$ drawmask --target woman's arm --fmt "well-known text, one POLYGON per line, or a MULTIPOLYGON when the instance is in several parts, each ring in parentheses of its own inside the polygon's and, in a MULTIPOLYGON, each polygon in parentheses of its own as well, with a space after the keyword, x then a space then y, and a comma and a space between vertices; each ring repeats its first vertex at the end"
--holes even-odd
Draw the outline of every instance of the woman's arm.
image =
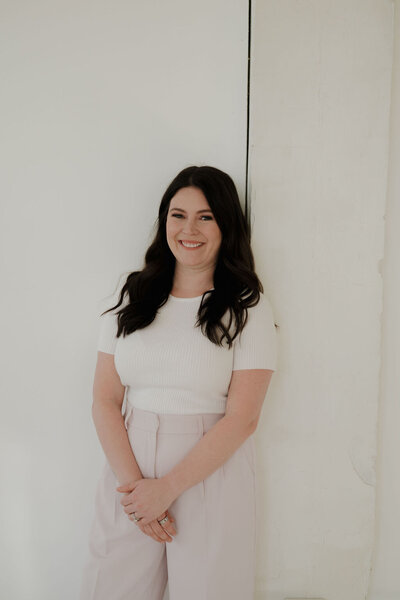
POLYGON ((114 355, 98 351, 98 355, 93 386, 93 394, 92 415, 99 440, 112 470, 120 484, 134 481, 143 478, 131 447, 121 411, 125 391, 115 367, 114 360, 114 355))
POLYGON ((225 415, 208 431, 182 460, 168 473, 162 478, 174 499, 187 489, 208 477, 229 458, 256 429, 263 404, 273 371, 265 369, 233 370, 228 393, 225 415))

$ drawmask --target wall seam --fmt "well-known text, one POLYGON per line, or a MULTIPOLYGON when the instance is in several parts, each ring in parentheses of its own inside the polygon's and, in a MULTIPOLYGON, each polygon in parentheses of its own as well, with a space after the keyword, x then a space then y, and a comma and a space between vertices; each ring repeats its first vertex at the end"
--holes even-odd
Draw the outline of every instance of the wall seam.
POLYGON ((245 174, 245 218, 249 226, 250 238, 251 236, 251 227, 250 218, 251 212, 249 188, 249 155, 250 133, 250 84, 251 52, 251 43, 252 5, 252 1, 248 0, 248 39, 247 62, 247 94, 246 117, 246 151, 245 174))

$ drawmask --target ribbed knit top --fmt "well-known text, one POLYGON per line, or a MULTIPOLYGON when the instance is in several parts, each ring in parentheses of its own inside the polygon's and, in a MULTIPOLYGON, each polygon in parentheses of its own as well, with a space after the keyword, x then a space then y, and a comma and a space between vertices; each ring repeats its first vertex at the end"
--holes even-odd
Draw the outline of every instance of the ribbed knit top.
POLYGON ((113 311, 100 316, 100 323, 97 350, 114 355, 115 366, 122 384, 127 387, 127 402, 138 408, 159 413, 191 414, 210 413, 224 413, 229 386, 233 370, 250 369, 267 369, 276 370, 277 354, 276 334, 271 304, 265 295, 261 293, 258 305, 248 308, 248 320, 240 335, 236 337, 231 348, 227 346, 225 338, 223 348, 211 342, 195 324, 202 296, 190 298, 181 298, 170 295, 166 303, 160 308, 153 323, 124 337, 116 338, 117 326, 117 316, 113 311))

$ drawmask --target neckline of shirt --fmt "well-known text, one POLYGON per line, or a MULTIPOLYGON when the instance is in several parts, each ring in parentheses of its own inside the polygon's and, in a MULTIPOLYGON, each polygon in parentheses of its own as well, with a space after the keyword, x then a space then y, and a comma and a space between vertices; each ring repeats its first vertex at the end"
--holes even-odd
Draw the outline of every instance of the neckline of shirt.
MULTIPOLYGON (((177 297, 170 294, 169 293, 169 298, 173 299, 175 301, 179 301, 188 302, 198 300, 202 298, 203 294, 200 295, 195 297, 177 297)), ((216 288, 211 288, 211 289, 212 290, 216 288)), ((210 290, 206 290, 209 291, 210 291, 210 290)))

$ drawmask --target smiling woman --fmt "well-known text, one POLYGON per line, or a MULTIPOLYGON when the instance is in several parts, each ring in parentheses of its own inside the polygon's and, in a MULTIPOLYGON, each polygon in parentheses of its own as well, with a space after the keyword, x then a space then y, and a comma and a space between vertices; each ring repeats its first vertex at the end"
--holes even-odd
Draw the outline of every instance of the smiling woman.
POLYGON ((171 200, 166 222, 166 234, 168 246, 176 259, 174 279, 174 291, 175 295, 182 291, 184 295, 198 295, 213 285, 213 275, 222 238, 221 231, 213 215, 207 199, 201 189, 190 186, 181 188, 171 200))
POLYGON ((115 295, 116 304, 101 315, 98 343, 98 356, 93 391, 93 420, 107 460, 97 488, 87 562, 83 574, 80 600, 122 600, 128 596, 145 600, 161 600, 168 579, 171 598, 201 600, 206 597, 240 600, 254 596, 257 524, 255 443, 253 436, 276 362, 276 336, 272 308, 255 271, 249 232, 233 181, 227 174, 212 166, 190 167, 181 171, 169 185, 160 202, 157 233, 146 252, 143 270, 130 273, 115 295), (126 412, 121 414, 122 401, 126 392, 126 412))

